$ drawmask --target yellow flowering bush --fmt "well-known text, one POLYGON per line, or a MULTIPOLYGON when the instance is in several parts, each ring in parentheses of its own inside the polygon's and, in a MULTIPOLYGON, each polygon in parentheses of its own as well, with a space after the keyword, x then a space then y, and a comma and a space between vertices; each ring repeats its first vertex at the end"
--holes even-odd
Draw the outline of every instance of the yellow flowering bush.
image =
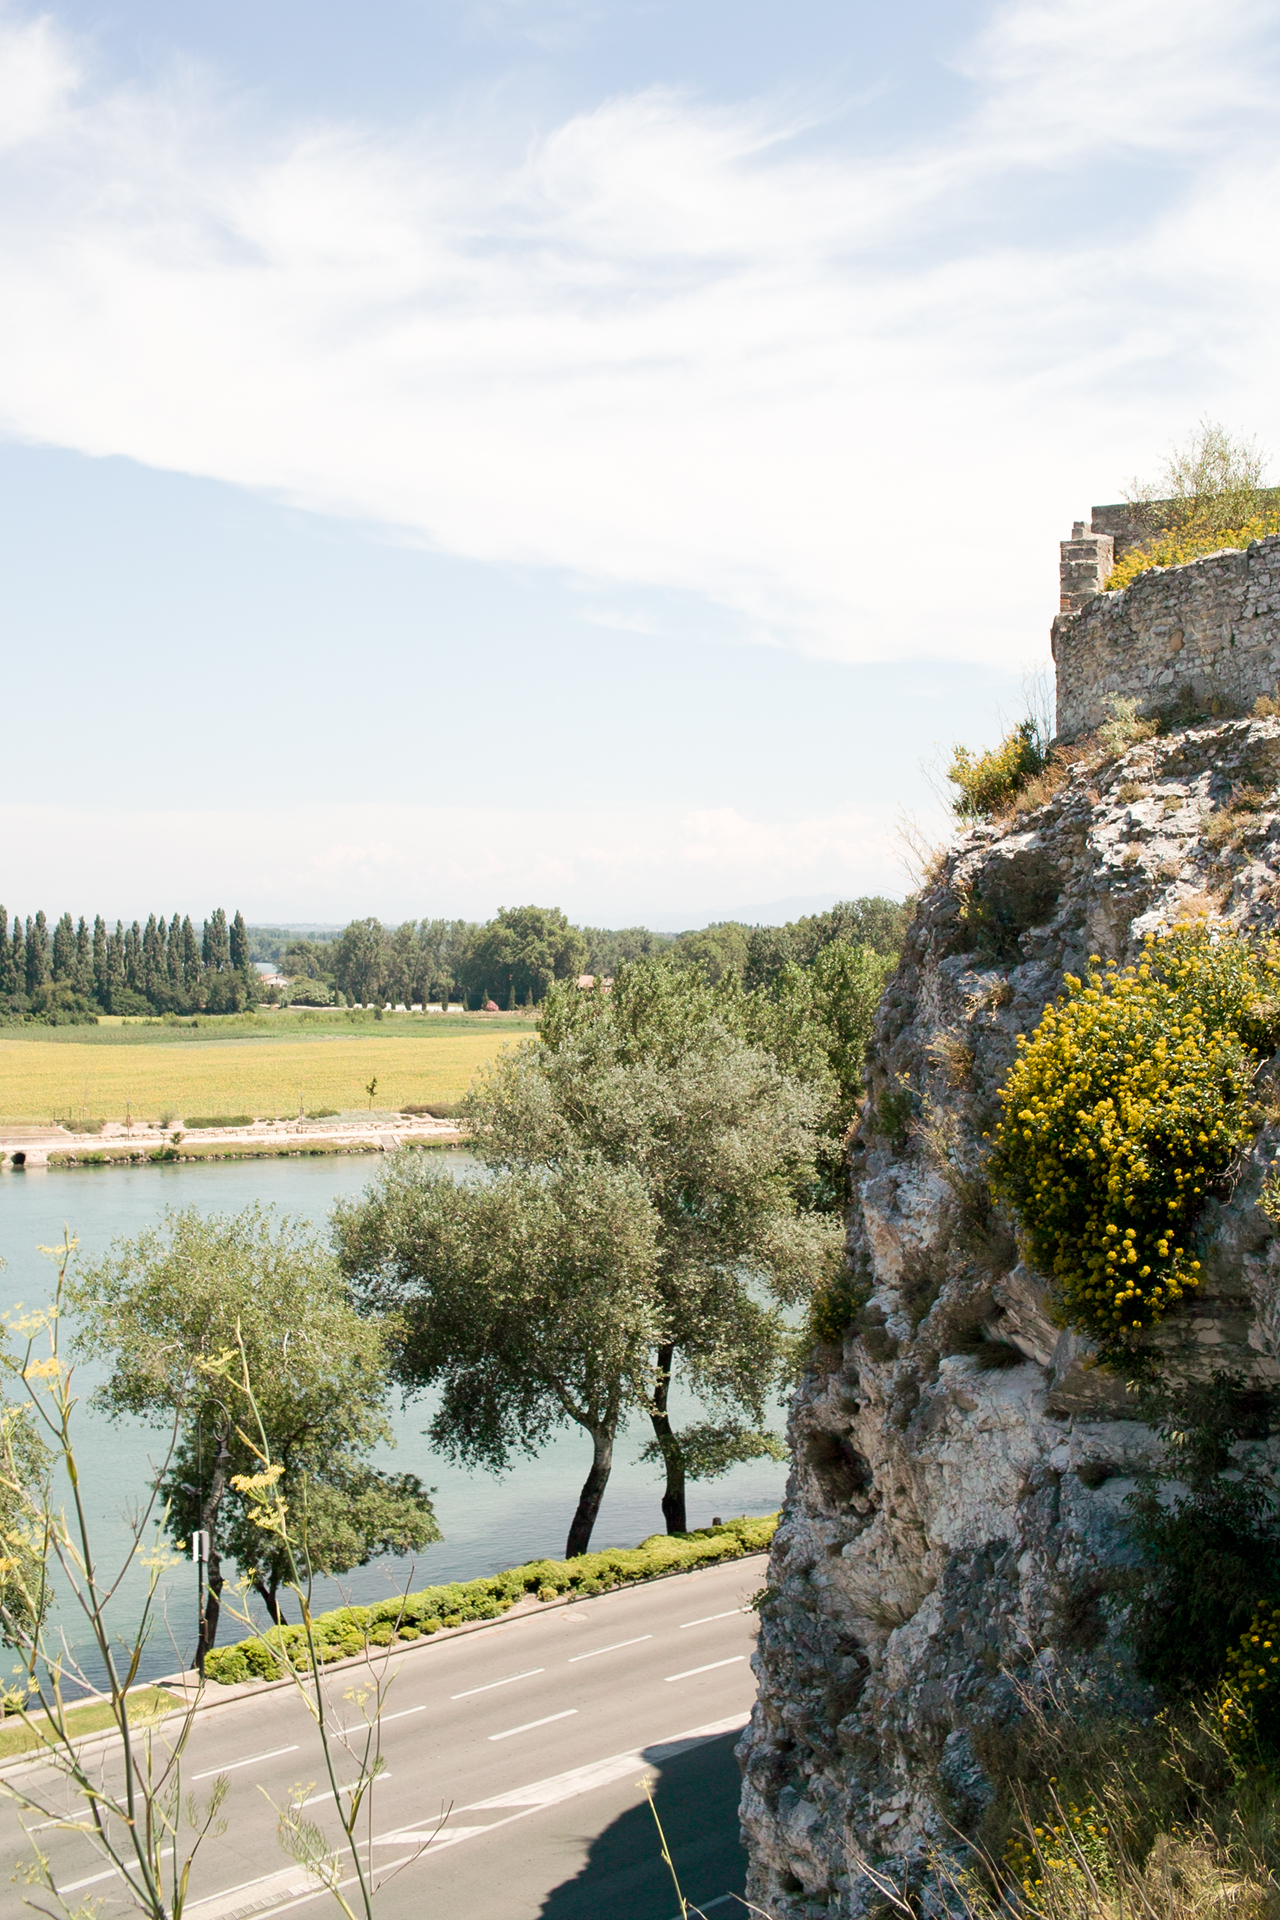
POLYGON ((1254 516, 1240 526, 1225 530, 1212 526, 1197 525, 1194 520, 1165 532, 1139 546, 1130 549, 1113 568, 1103 585, 1105 593, 1121 590, 1140 574, 1153 568, 1177 566, 1223 549, 1242 549, 1255 541, 1280 531, 1280 512, 1272 510, 1254 516))
POLYGON ((1233 1750, 1254 1749, 1261 1745, 1274 1752, 1280 1744, 1280 1605, 1260 1607, 1235 1647, 1227 1652, 1227 1671, 1218 1692, 1218 1713, 1224 1736, 1233 1750))
POLYGON ((1045 1897, 1047 1881, 1063 1880, 1084 1890, 1090 1882, 1105 1890, 1112 1890, 1115 1880, 1109 1849, 1110 1828, 1092 1802, 1083 1807, 1073 1804, 1059 1811, 1059 1819, 1031 1825, 1011 1839, 1005 1851, 1005 1864, 1028 1901, 1036 1903, 1045 1897))
POLYGON ((1212 1185, 1253 1132, 1252 1081, 1258 1050, 1276 1044, 1280 957, 1275 943, 1194 928, 1148 944, 1140 964, 1123 970, 1091 960, 1087 983, 1068 975, 1066 999, 1048 1008, 1032 1038, 1019 1037, 1019 1057, 1000 1096, 1003 1106, 992 1164, 992 1189, 1015 1208, 1026 1233, 1030 1258, 1055 1281, 1059 1319, 1098 1340, 1105 1359, 1118 1360, 1200 1277, 1193 1241, 1194 1221, 1212 1185))

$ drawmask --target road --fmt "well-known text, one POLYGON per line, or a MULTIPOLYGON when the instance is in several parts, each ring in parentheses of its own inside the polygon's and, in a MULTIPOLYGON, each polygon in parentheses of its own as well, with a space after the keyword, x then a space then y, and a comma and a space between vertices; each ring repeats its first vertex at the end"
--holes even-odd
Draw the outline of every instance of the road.
MULTIPOLYGON (((383 1880, 375 1900, 380 1920, 613 1920, 671 1920, 679 1906, 639 1781, 649 1776, 687 1898, 711 1910, 714 1920, 740 1914, 744 1867, 736 1820, 738 1777, 731 1750, 754 1697, 752 1595, 764 1582, 766 1558, 752 1558, 497 1623, 477 1633, 436 1640, 395 1659, 381 1737, 385 1768, 372 1794, 373 1853, 383 1880)), ((337 1909, 279 1849, 274 1810, 296 1784, 316 1783, 307 1814, 333 1837, 337 1830, 312 1721, 292 1691, 283 1690, 245 1696, 198 1714, 184 1757, 184 1787, 204 1795, 221 1772, 227 1776, 226 1832, 201 1850, 192 1878, 189 1920, 238 1920, 241 1915, 337 1909)), ((119 1884, 84 1837, 50 1826, 39 1834, 68 1900, 103 1900, 102 1918, 127 1911, 119 1884)), ((0 1886, 31 1851, 11 1806, 0 1812, 0 1886)), ((66 1788, 48 1768, 27 1767, 24 1782, 39 1781, 51 1811, 71 1811, 66 1788)), ((357 1713, 347 1695, 361 1670, 351 1668, 328 1679, 329 1699, 349 1724, 357 1713)), ((98 1763, 106 1783, 119 1778, 119 1747, 111 1743, 98 1763)), ((0 1912, 19 1912, 17 1888, 0 1898, 0 1912)), ((343 1756, 340 1785, 355 1781, 357 1766, 343 1756)))

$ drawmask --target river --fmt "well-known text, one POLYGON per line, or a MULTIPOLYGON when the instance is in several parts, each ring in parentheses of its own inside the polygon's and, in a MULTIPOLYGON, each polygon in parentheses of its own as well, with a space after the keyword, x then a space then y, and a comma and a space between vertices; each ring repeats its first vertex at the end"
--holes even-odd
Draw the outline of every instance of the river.
MULTIPOLYGON (((54 1269, 37 1249, 61 1242, 65 1223, 87 1258, 159 1221, 166 1209, 194 1205, 210 1213, 231 1213, 256 1200, 323 1227, 335 1199, 359 1194, 378 1167, 373 1155, 134 1167, 9 1171, 0 1176, 0 1307, 43 1305, 53 1294, 54 1269)), ((443 1539, 413 1561, 387 1555, 339 1579, 317 1582, 318 1606, 379 1599, 404 1588, 482 1576, 530 1559, 561 1556, 578 1491, 590 1464, 590 1440, 576 1428, 561 1432, 541 1453, 502 1476, 464 1471, 433 1451, 425 1435, 434 1407, 430 1394, 390 1409, 397 1443, 377 1463, 415 1472, 431 1487, 443 1539)), ((114 1568, 128 1550, 127 1513, 143 1499, 163 1437, 134 1421, 109 1422, 93 1407, 91 1394, 101 1375, 86 1366, 78 1371, 77 1444, 99 1568, 114 1568)), ((638 1420, 622 1436, 592 1544, 596 1547, 629 1546, 662 1529, 658 1470, 638 1459, 648 1431, 638 1420)), ((781 1503, 786 1466, 766 1460, 738 1466, 715 1482, 689 1486, 689 1523, 696 1528, 719 1515, 766 1513, 781 1503)), ((187 1663, 194 1645, 195 1573, 184 1563, 163 1575, 161 1620, 145 1654, 142 1678, 156 1677, 187 1663)), ((78 1615, 64 1603, 52 1617, 94 1684, 101 1678, 78 1615)), ((137 1614, 143 1573, 135 1567, 114 1604, 116 1632, 127 1635, 137 1614)), ((458 1152, 445 1157, 458 1177, 474 1164, 458 1152)), ((222 1637, 239 1637, 233 1626, 222 1637)))

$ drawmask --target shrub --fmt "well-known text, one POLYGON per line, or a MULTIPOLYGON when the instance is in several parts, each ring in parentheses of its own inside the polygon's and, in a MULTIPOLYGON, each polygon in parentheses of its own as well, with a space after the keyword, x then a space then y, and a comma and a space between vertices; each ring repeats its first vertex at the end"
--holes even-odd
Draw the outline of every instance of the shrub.
POLYGON ((1019 1035, 1019 1057, 1004 1089, 992 1173, 993 1189, 1016 1209, 1027 1235, 1031 1257, 1055 1281, 1060 1319, 1097 1340, 1111 1362, 1134 1349, 1135 1339, 1200 1279, 1191 1238, 1196 1216, 1235 1151, 1253 1136, 1251 1086, 1257 1048, 1275 1043, 1280 955, 1274 943, 1192 928, 1150 943, 1140 964, 1123 970, 1091 961, 1088 984, 1068 975, 1066 1000, 1048 1008, 1030 1041, 1019 1035))
POLYGON ((1120 591, 1143 573, 1154 568, 1179 566, 1218 551, 1242 549, 1254 542, 1280 531, 1280 511, 1273 509, 1258 514, 1239 526, 1225 529, 1193 522, 1161 534, 1126 553, 1108 575, 1104 588, 1106 592, 1120 591))
POLYGON ((1029 718, 1023 721, 996 747, 976 756, 963 746, 957 745, 946 778, 960 791, 953 803, 956 814, 963 820, 988 819, 1007 810, 1032 780, 1044 773, 1050 761, 1047 746, 1035 721, 1029 718))
POLYGON ((1132 1601, 1128 1629, 1140 1672, 1168 1694, 1215 1686, 1226 1668, 1230 1650, 1259 1608, 1280 1602, 1280 1536, 1274 1483, 1242 1454, 1242 1443, 1266 1438, 1275 1413, 1275 1394, 1249 1385, 1239 1374, 1223 1373, 1204 1381, 1143 1389, 1135 1412, 1163 1436, 1167 1454, 1161 1471, 1145 1478, 1126 1503, 1142 1567, 1117 1579, 1118 1588, 1132 1601))
MULTIPOLYGON (((635 1549, 614 1549, 561 1561, 543 1560, 509 1569, 488 1578, 434 1587, 397 1599, 339 1609, 313 1617, 312 1633, 322 1665, 361 1651, 368 1642, 381 1646, 417 1638, 471 1621, 496 1618, 527 1595, 550 1601, 567 1593, 594 1594, 613 1587, 767 1550, 776 1526, 777 1514, 759 1518, 742 1518, 684 1535, 654 1535, 635 1549)), ((269 1629, 264 1635, 211 1651, 206 1661, 206 1677, 228 1685, 255 1676, 274 1678, 282 1674, 282 1653, 299 1669, 309 1664, 303 1627, 288 1625, 269 1629)))

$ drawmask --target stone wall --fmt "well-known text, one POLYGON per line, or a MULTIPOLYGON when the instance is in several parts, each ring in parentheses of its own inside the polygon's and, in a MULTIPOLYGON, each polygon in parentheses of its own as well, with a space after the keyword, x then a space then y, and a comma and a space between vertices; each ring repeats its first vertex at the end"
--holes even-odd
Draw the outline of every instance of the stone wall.
POLYGON ((1061 613, 1053 624, 1052 641, 1057 683, 1057 735, 1067 741, 1096 727, 1107 717, 1109 694, 1133 698, 1144 713, 1175 704, 1185 693, 1200 712, 1248 712, 1260 694, 1274 694, 1280 679, 1280 534, 1252 544, 1246 551, 1225 551, 1178 567, 1150 569, 1120 593, 1101 592, 1081 599, 1078 611, 1061 613))
MULTIPOLYGON (((750 1897, 771 1920, 858 1920, 887 1910, 882 1886, 910 1884, 927 1912, 936 1853, 960 1860, 993 1790, 982 1761, 993 1733, 1020 1713, 1020 1689, 1105 1687, 1130 1710, 1151 1710, 1129 1664, 1122 1599, 1108 1598, 1108 1571, 1131 1561, 1125 1498, 1161 1451, 1120 1380, 1091 1367, 1088 1341, 1053 1324, 1043 1280, 1022 1261, 1008 1221, 985 1210, 985 1143, 1017 1042, 1091 955, 1131 963, 1146 933, 1214 905, 1240 926, 1274 927, 1280 915, 1280 720, 1251 718, 1185 728, 1083 764, 1039 812, 968 832, 921 895, 899 967, 882 1000, 867 1061, 872 1098, 854 1146, 849 1258, 869 1298, 841 1347, 815 1352, 791 1409, 792 1472, 761 1609, 758 1702, 741 1748, 750 1897), (1244 785, 1261 801, 1228 836, 1205 828, 1244 785)), ((1169 1373, 1234 1369, 1268 1384, 1280 1378, 1280 1237, 1256 1203, 1264 1173, 1280 1149, 1280 1122, 1268 1121, 1229 1193, 1205 1209, 1202 1287, 1168 1315, 1156 1339, 1169 1373)), ((1133 603, 1181 606, 1193 568, 1164 575, 1077 618, 1087 633, 1133 603)), ((1255 554, 1198 565, 1200 580, 1259 580, 1268 558, 1255 554)))

